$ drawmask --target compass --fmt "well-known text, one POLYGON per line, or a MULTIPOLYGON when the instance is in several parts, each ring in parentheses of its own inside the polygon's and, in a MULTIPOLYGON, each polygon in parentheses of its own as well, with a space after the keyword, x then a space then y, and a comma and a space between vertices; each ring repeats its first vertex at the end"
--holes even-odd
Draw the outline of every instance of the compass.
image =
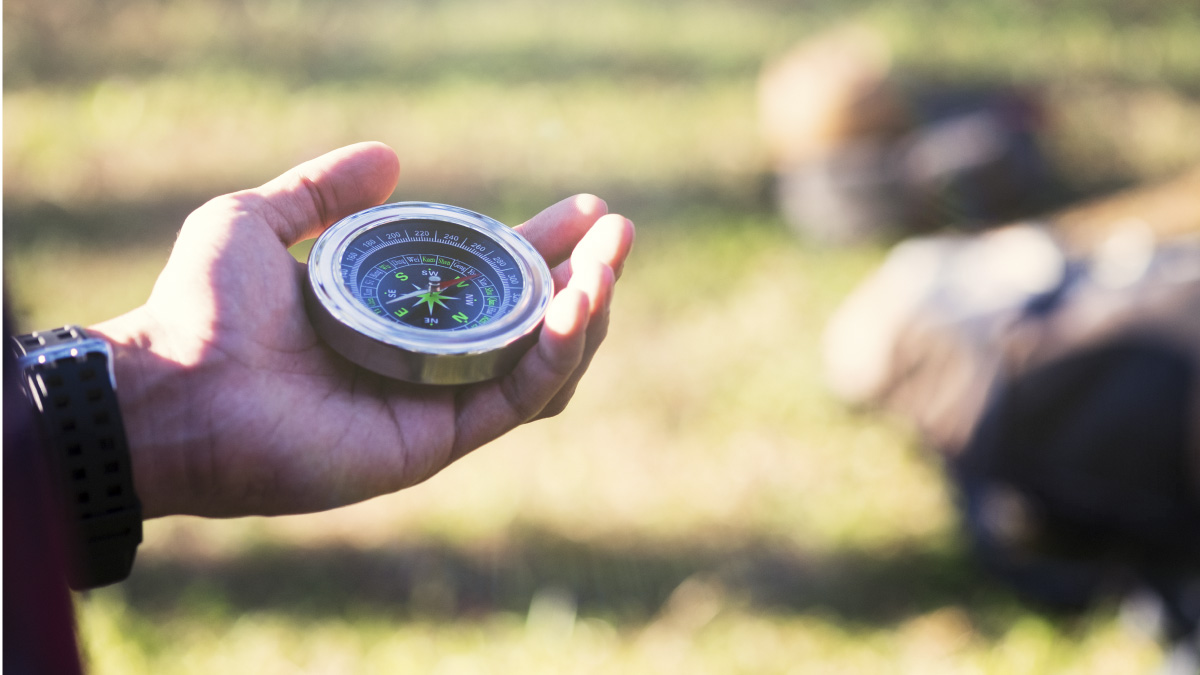
POLYGON ((508 372, 532 343, 554 291, 547 263, 530 243, 513 230, 486 216, 454 206, 421 202, 399 202, 364 210, 335 223, 318 238, 309 254, 306 290, 307 311, 317 332, 333 350, 358 365, 388 377, 417 383, 450 385, 484 381, 508 372))

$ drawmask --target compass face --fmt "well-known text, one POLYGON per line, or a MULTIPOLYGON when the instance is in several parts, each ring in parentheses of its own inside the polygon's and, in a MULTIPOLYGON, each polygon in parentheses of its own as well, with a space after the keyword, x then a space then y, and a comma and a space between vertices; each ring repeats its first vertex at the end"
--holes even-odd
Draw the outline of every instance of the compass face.
POLYGON ((315 243, 309 257, 306 293, 308 310, 315 329, 333 349, 354 363, 389 377, 422 383, 455 384, 479 381, 504 374, 530 345, 554 291, 550 273, 540 254, 516 232, 487 217, 456 207, 432 203, 407 202, 379 206, 353 215, 334 224, 315 243))
POLYGON ((342 277, 349 291, 374 314, 410 327, 437 331, 466 330, 485 325, 510 312, 522 294, 525 285, 514 255, 493 239, 459 224, 426 220, 406 220, 379 226, 357 236, 347 246, 341 262, 342 277))

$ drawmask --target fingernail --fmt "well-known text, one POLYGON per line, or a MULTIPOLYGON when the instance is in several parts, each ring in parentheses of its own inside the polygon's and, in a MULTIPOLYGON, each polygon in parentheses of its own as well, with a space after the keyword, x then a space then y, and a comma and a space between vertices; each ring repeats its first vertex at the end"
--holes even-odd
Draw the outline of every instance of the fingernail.
POLYGON ((600 198, 591 194, 579 194, 574 199, 575 205, 580 213, 591 215, 595 214, 601 216, 607 213, 607 204, 600 198))

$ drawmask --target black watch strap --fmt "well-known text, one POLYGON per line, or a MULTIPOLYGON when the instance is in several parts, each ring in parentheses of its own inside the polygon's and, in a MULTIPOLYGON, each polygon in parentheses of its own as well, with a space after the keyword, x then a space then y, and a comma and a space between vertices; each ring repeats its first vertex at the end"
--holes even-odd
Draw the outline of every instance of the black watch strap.
POLYGON ((72 555, 67 565, 69 586, 78 590, 111 584, 128 577, 142 535, 141 506, 134 489, 128 446, 117 398, 111 348, 104 340, 93 337, 75 325, 13 337, 30 399, 39 412, 53 480, 62 488, 64 512, 68 519, 67 533, 72 555))

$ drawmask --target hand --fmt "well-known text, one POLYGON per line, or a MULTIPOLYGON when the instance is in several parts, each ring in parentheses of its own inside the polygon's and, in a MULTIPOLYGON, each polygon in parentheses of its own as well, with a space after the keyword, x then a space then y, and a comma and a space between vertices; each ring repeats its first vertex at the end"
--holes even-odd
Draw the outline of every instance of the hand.
POLYGON ((462 387, 419 386, 390 380, 353 366, 325 346, 309 324, 301 294, 304 265, 295 261, 286 247, 317 235, 338 219, 385 201, 395 187, 399 170, 395 153, 382 144, 361 144, 338 150, 299 166, 260 188, 215 198, 189 216, 145 306, 92 328, 113 341, 119 398, 130 443, 135 483, 147 518, 170 514, 221 516, 310 512, 357 502, 419 483, 465 454, 525 422, 557 414, 565 407, 607 330, 613 286, 634 239, 632 222, 607 212, 603 201, 584 194, 553 205, 519 228, 551 265, 557 290, 535 344, 507 377, 462 387))

